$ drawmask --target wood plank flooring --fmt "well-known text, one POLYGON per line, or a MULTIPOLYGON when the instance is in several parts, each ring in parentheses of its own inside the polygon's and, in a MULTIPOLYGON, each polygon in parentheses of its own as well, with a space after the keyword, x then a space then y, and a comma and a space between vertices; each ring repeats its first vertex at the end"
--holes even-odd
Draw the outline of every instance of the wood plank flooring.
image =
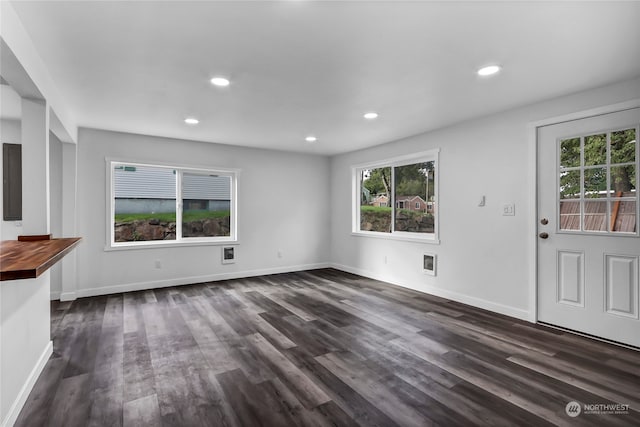
POLYGON ((432 426, 547 426, 640 426, 640 353, 492 313, 447 300, 330 269, 325 269, 81 299, 68 303, 53 302, 51 322, 54 351, 21 413, 16 426, 432 426), (572 419, 564 410, 570 400, 585 404, 629 404, 627 414, 581 414, 572 419))

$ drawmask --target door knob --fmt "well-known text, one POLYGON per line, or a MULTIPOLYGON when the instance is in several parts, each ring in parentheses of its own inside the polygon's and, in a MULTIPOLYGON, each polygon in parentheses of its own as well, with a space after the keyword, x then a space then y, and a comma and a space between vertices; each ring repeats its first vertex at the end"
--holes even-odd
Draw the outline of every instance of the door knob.
POLYGON ((546 239, 550 236, 549 235, 547 232, 543 232, 539 234, 539 237, 542 239, 546 239))

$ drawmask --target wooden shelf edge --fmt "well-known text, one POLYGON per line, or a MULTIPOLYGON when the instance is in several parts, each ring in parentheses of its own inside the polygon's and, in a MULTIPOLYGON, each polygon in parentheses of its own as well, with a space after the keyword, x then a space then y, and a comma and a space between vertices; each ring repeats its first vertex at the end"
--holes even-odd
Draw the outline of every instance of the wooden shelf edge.
POLYGON ((37 278, 59 261, 79 244, 82 238, 78 237, 68 238, 13 241, 4 241, 0 242, 0 264, 1 268, 0 275, 0 281, 5 281, 37 278))

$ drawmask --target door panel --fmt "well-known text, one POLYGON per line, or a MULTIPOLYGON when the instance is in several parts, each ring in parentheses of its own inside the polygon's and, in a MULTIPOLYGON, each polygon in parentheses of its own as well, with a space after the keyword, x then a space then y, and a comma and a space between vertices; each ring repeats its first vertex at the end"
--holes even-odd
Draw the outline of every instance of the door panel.
POLYGON ((565 251, 558 251, 558 303, 573 305, 584 307, 584 266, 583 262, 584 254, 581 252, 565 251))
POLYGON ((624 316, 638 319, 638 257, 625 257, 614 255, 606 255, 605 268, 605 287, 607 299, 606 309, 609 314, 624 316))
POLYGON ((640 347, 640 273, 639 269, 640 255, 638 181, 639 160, 638 143, 640 108, 538 128, 538 231, 541 237, 538 241, 538 320, 547 323, 635 346, 640 347))

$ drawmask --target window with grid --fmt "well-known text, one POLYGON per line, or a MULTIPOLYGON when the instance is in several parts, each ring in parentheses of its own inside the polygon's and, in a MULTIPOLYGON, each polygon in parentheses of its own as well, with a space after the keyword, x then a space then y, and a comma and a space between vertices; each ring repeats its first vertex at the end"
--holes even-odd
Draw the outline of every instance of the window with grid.
POLYGON ((559 174, 558 186, 559 214, 558 230, 569 232, 582 232, 612 234, 638 234, 638 199, 637 195, 638 179, 637 173, 639 160, 637 139, 638 127, 578 136, 560 140, 558 144, 559 174))

